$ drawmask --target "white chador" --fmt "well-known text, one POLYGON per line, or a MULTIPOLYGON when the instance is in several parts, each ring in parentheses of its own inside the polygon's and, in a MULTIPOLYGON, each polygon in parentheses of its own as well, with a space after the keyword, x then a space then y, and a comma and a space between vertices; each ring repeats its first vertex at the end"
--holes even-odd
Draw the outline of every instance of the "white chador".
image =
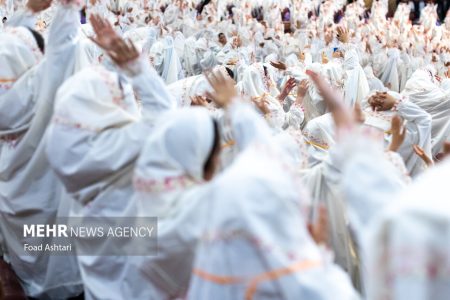
POLYGON ((238 84, 238 88, 241 92, 241 94, 250 97, 256 101, 268 101, 268 107, 270 111, 269 122, 274 129, 279 130, 283 128, 291 127, 298 130, 303 121, 304 117, 303 113, 299 107, 292 106, 290 111, 286 113, 283 108, 280 102, 276 97, 278 97, 279 93, 268 71, 267 67, 260 63, 256 63, 246 68, 242 81, 238 84))
MULTIPOLYGON (((245 127, 236 127, 244 133, 237 140, 241 153, 230 168, 215 180, 213 193, 208 201, 207 229, 203 233, 197 254, 187 299, 304 299, 359 299, 345 273, 333 264, 318 248, 306 231, 308 199, 302 191, 302 185, 292 166, 292 162, 280 147, 272 143, 267 125, 254 119, 252 127, 250 122, 242 123, 245 127), (327 289, 323 289, 320 283, 327 282, 327 289)), ((249 112, 243 111, 234 115, 234 121, 247 118, 251 121, 249 112)))
MULTIPOLYGON (((151 134, 154 120, 162 113, 173 108, 175 104, 165 87, 163 81, 144 61, 140 72, 132 76, 132 87, 124 81, 123 75, 111 72, 100 66, 84 69, 64 83, 58 93, 54 116, 48 133, 47 144, 47 154, 55 171, 64 184, 71 197, 75 200, 71 212, 71 216, 106 218, 136 216, 136 208, 131 200, 132 190, 132 173, 135 162, 143 146, 146 137, 151 134), (143 117, 140 115, 133 91, 137 94, 142 104, 143 117)), ((140 288, 134 285, 124 288, 124 274, 129 258, 125 254, 116 257, 100 256, 79 256, 79 264, 82 274, 86 299, 132 299, 129 293, 140 288)), ((83 240, 76 244, 78 255, 83 255, 83 240)), ((101 246, 108 247, 108 240, 101 246)), ((138 282, 131 277, 131 282, 138 282)))
MULTIPOLYGON (((213 120, 205 108, 186 108, 165 115, 156 125, 155 131, 148 139, 136 166, 133 180, 135 192, 132 200, 137 204, 139 216, 151 216, 158 217, 158 254, 147 257, 135 257, 133 265, 136 267, 130 268, 131 274, 136 271, 140 274, 139 283, 147 288, 130 290, 130 297, 137 299, 170 299, 183 296, 186 292, 190 277, 192 265, 199 237, 206 223, 209 194, 211 193, 209 185, 204 182, 204 167, 214 148, 220 146, 213 143, 218 139, 213 120)), ((126 285, 132 285, 134 278, 126 279, 126 285)))
POLYGON ((450 292, 450 282, 446 273, 449 267, 449 245, 446 233, 449 228, 450 213, 446 199, 439 195, 445 195, 445 178, 450 169, 450 165, 448 160, 418 180, 407 190, 400 190, 392 171, 381 159, 382 150, 377 147, 370 138, 351 135, 337 147, 336 156, 344 171, 342 185, 353 227, 356 231, 366 267, 365 280, 367 284, 367 299, 408 299, 419 300, 432 298, 439 300, 447 299, 450 292), (434 191, 436 196, 429 199, 430 189, 434 191), (428 201, 423 200, 428 197, 428 201))
MULTIPOLYGON (((228 212, 222 217, 231 216, 240 217, 239 210, 217 209, 215 203, 227 204, 219 198, 225 195, 217 192, 219 187, 228 190, 224 184, 226 178, 233 178, 235 174, 229 170, 207 184, 203 182, 203 166, 213 147, 214 133, 212 119, 205 110, 192 109, 166 115, 166 121, 161 123, 155 133, 150 137, 137 165, 134 181, 136 191, 135 195, 141 214, 160 216, 158 243, 159 247, 158 255, 145 258, 137 258, 135 263, 141 270, 143 284, 150 289, 135 290, 134 298, 159 299, 180 297, 185 294, 190 280, 194 257, 197 257, 196 267, 206 267, 223 266, 216 257, 214 264, 203 262, 202 259, 210 259, 209 254, 202 251, 196 256, 198 244, 202 237, 207 237, 211 223, 211 214, 228 212), (176 144, 182 145, 181 149, 172 145, 176 144)), ((265 122, 251 109, 237 102, 229 110, 233 131, 240 149, 251 148, 245 156, 235 162, 237 168, 246 170, 245 164, 252 157, 259 162, 254 167, 264 162, 272 162, 265 155, 261 155, 258 147, 252 144, 271 139, 271 134, 265 122)), ((199 286, 196 271, 188 293, 188 298, 197 299, 214 299, 228 296, 229 292, 210 289, 207 281, 199 286)), ((291 225, 286 228, 302 230, 306 224, 301 220, 302 206, 298 201, 299 197, 297 186, 293 185, 287 194, 293 197, 282 206, 289 207, 292 214, 298 216, 298 227, 291 225)), ((305 264, 310 273, 306 276, 303 289, 306 294, 320 293, 318 288, 306 283, 308 277, 321 272, 323 265, 314 261, 313 265, 305 264)), ((353 299, 346 296, 354 295, 351 287, 343 273, 336 269, 333 277, 339 280, 339 293, 346 299, 353 299)), ((290 176, 285 173, 281 174, 275 173, 282 176, 267 177, 268 182, 260 182, 266 186, 271 185, 276 186, 281 182, 288 182, 292 184, 294 180, 285 180, 283 176, 290 176)), ((305 243, 311 247, 311 255, 321 261, 320 255, 309 237, 305 236, 305 243)), ((298 282, 301 286, 302 281, 293 274, 281 282, 298 282)), ((249 185, 240 190, 252 195, 253 187, 249 185)), ((254 173, 251 180, 259 183, 260 177, 254 173)), ((234 295, 241 295, 241 288, 237 286, 234 295)), ((303 253, 301 245, 297 243, 299 256, 303 253)), ((268 272, 277 267, 273 259, 274 265, 268 266, 268 272)), ((224 271, 213 269, 221 275, 224 271)), ((257 172, 262 176, 268 172, 257 172)), ((258 271, 249 269, 244 272, 258 271)), ((279 295, 275 288, 274 295, 279 295)), ((265 193, 264 197, 271 200, 265 193)), ((328 270, 335 267, 327 266, 328 270)), ((280 204, 285 202, 273 201, 280 204)), ((236 268, 237 273, 242 269, 236 268)), ((277 188, 270 191, 276 192, 277 188)))
MULTIPOLYGON (((7 33, 1 39, 0 47, 8 52, 1 56, 1 60, 6 62, 1 64, 0 107, 0 208, 1 213, 0 226, 7 248, 7 259, 22 282, 27 295, 34 297, 42 297, 65 298, 79 295, 83 291, 75 257, 50 256, 45 253, 32 256, 23 256, 21 251, 28 238, 18 238, 13 232, 22 232, 22 224, 28 222, 32 224, 52 224, 58 214, 63 214, 59 207, 64 204, 65 195, 63 187, 49 166, 44 150, 45 132, 51 117, 56 90, 73 71, 76 40, 79 21, 79 14, 77 8, 65 7, 57 7, 53 23, 49 30, 45 59, 37 66, 23 74, 39 60, 38 48, 31 33, 26 28, 9 28, 7 33)), ((41 243, 51 243, 51 238, 42 238, 41 243)), ((31 243, 38 241, 34 239, 31 243)))
POLYGON ((437 85, 436 84, 432 74, 426 70, 422 69, 416 71, 406 84, 403 94, 408 95, 411 102, 416 104, 432 116, 432 154, 435 155, 440 152, 445 141, 450 139, 450 92, 444 90, 437 85))
POLYGON ((184 75, 180 61, 180 59, 175 48, 174 41, 171 36, 168 36, 164 38, 164 40, 155 42, 150 49, 149 55, 153 61, 153 64, 158 73, 163 79, 166 84, 171 84, 185 77, 184 75))

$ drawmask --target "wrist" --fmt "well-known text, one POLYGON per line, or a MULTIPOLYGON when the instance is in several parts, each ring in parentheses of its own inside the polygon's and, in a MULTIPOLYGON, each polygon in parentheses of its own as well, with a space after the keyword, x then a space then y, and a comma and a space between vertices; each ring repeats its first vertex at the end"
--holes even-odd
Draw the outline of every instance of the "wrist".
POLYGON ((148 62, 144 59, 142 55, 137 58, 121 66, 119 66, 120 68, 127 76, 132 77, 136 77, 140 75, 143 72, 144 68, 149 67, 149 66, 148 62))
POLYGON ((391 111, 397 112, 399 108, 399 107, 403 101, 403 99, 401 98, 399 99, 397 99, 393 105, 391 109, 391 111))
POLYGON ((30 4, 30 2, 27 2, 27 3, 24 8, 24 13, 27 15, 35 15, 39 13, 39 10, 35 10, 30 4))

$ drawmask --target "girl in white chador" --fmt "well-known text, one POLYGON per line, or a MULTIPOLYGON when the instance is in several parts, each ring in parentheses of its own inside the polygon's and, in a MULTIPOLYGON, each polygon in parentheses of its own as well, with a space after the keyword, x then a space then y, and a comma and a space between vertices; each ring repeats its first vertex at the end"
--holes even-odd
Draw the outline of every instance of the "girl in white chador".
MULTIPOLYGON (((351 3, 344 1, 180 0, 0 0, 0 252, 20 281, 28 297, 43 299, 66 299, 83 293, 86 299, 298 299, 355 299, 355 288, 367 299, 391 298, 396 299, 446 298, 447 290, 435 282, 447 283, 433 257, 440 257, 440 244, 434 242, 435 222, 445 224, 446 211, 440 201, 430 201, 429 209, 418 202, 398 204, 396 193, 428 191, 412 187, 450 152, 449 92, 450 88, 450 17, 441 25, 442 6, 420 4, 420 19, 408 4, 400 4, 395 12, 392 0, 374 1, 370 10, 362 0, 351 3), (76 256, 64 257, 43 255, 23 256, 23 244, 32 241, 20 235, 22 223, 56 223, 58 215, 111 220, 116 217, 158 217, 158 253, 151 256, 155 244, 143 243, 138 257, 84 255, 93 240, 76 239, 76 256), (418 255, 411 267, 430 269, 411 279, 409 256, 396 253, 399 247, 416 247, 421 251, 437 252, 436 256, 418 255), (416 282, 407 294, 409 280, 416 282)), ((99 248, 118 252, 130 248, 131 242, 119 247, 107 239, 99 248)), ((51 243, 56 240, 41 236, 33 241, 51 243)), ((429 192, 434 194, 435 186, 425 180, 429 192)), ((0 291, 5 280, 0 273, 0 291)))
MULTIPOLYGON (((117 36, 107 22, 93 15, 91 19, 97 35, 95 41, 108 52, 119 67, 125 68, 132 85, 126 82, 123 72, 111 72, 100 66, 84 69, 66 81, 58 92, 54 115, 47 136, 47 155, 52 158, 51 165, 74 201, 70 212, 71 216, 101 218, 106 221, 115 217, 131 217, 136 215, 136 208, 130 197, 132 192, 131 175, 136 160, 143 146, 146 136, 151 134, 154 121, 162 113, 175 107, 174 100, 168 93, 161 79, 145 59, 138 59, 139 55, 135 48, 127 44, 117 36), (139 97, 142 109, 141 113, 133 93, 139 97)), ((89 299, 127 299, 140 286, 134 285, 124 289, 124 273, 129 264, 127 256, 83 256, 84 247, 88 247, 87 241, 77 240, 77 252, 84 285, 85 297, 89 299)), ((109 247, 109 240, 105 240, 101 247, 109 247)))
POLYGON ((432 142, 432 155, 436 156, 442 149, 444 142, 450 140, 450 120, 449 116, 450 112, 450 93, 439 87, 432 73, 429 70, 421 69, 416 71, 408 81, 403 92, 404 94, 409 96, 410 101, 416 104, 432 116, 432 130, 431 134, 432 142))
POLYGON ((44 59, 39 64, 42 54, 33 34, 25 27, 9 27, 0 37, 3 41, 0 45, 2 54, 0 102, 0 210, 1 214, 0 227, 7 249, 5 257, 23 283, 26 294, 32 297, 57 298, 73 297, 82 293, 80 276, 76 264, 76 257, 63 257, 40 253, 33 255, 23 252, 24 244, 52 244, 51 237, 35 239, 21 235, 19 239, 14 232, 23 233, 23 224, 51 224, 55 222, 56 216, 67 216, 65 191, 51 169, 45 153, 45 133, 51 118, 56 90, 73 71, 78 25, 78 7, 73 3, 58 3, 52 24, 49 30, 44 59))
MULTIPOLYGON (((237 100, 228 104, 235 95, 233 82, 217 73, 210 81, 217 94, 212 96, 217 104, 226 104, 238 146, 242 152, 231 168, 212 180, 217 157, 218 134, 213 121, 205 110, 188 110, 166 115, 167 119, 160 124, 154 135, 150 137, 139 161, 134 180, 136 192, 135 197, 141 214, 160 216, 159 253, 157 257, 137 258, 136 262, 145 278, 151 284, 148 290, 136 291, 137 295, 154 299, 179 297, 185 293, 189 282, 194 257, 197 257, 187 297, 192 299, 229 298, 230 291, 221 289, 234 289, 233 295, 241 299, 245 293, 244 286, 238 283, 213 289, 209 287, 211 278, 205 273, 211 273, 212 280, 224 271, 231 272, 227 278, 237 271, 244 282, 264 271, 271 273, 284 268, 291 271, 285 274, 284 278, 274 278, 278 284, 291 284, 290 296, 286 294, 283 298, 288 299, 297 295, 316 295, 326 299, 337 293, 345 299, 357 299, 356 295, 342 272, 323 256, 306 231, 305 209, 308 205, 307 198, 301 201, 303 193, 299 189, 297 176, 291 177, 287 161, 281 159, 286 153, 271 143, 271 133, 264 121, 251 109, 237 100), (284 242, 278 243, 272 240, 276 236, 252 226, 235 229, 245 234, 259 236, 276 245, 273 256, 269 255, 254 264, 249 264, 247 270, 226 268, 217 255, 212 258, 206 248, 205 239, 211 236, 210 232, 221 234, 223 218, 242 218, 249 221, 261 218, 255 210, 230 210, 227 206, 236 203, 260 206, 262 198, 283 210, 279 220, 272 221, 283 232, 284 242), (229 194, 220 191, 229 191, 228 183, 231 179, 244 185, 245 199, 232 196, 226 201, 222 197, 229 194), (317 276, 323 279, 327 275, 334 290, 322 291, 310 281, 317 276), (271 196, 264 192, 259 195, 256 186, 266 186, 271 196), (185 145, 183 152, 173 147, 175 143, 185 145), (211 218, 220 212, 227 212, 213 222, 211 218), (293 223, 288 226, 281 226, 286 219, 293 223), (273 172, 260 172, 260 168, 267 170, 269 166, 273 172), (276 189, 282 183, 289 189, 276 189), (201 239, 201 247, 197 256, 197 246, 201 239), (194 123, 189 119, 192 115, 196 116, 194 123), (241 170, 253 172, 245 175, 241 170), (213 259, 214 263, 203 261, 213 259), (276 191, 283 191, 283 196, 276 191), (247 167, 252 162, 252 168, 247 167)), ((268 287, 255 286, 254 292, 269 293, 273 299, 279 299, 283 292, 275 286, 268 287)), ((271 212, 273 208, 268 207, 266 212, 271 212)), ((250 262, 251 256, 244 260, 250 262)))

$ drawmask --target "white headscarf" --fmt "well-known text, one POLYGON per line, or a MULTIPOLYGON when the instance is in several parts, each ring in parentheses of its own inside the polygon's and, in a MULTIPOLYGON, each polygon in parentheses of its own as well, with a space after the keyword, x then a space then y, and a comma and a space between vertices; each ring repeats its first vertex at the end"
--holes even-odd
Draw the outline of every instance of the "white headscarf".
POLYGON ((365 74, 369 85, 370 91, 385 91, 386 89, 381 80, 376 77, 374 75, 372 67, 368 65, 364 69, 365 74))
MULTIPOLYGON (((170 113, 158 124, 154 134, 150 136, 138 160, 133 179, 135 192, 132 201, 136 201, 140 216, 158 216, 158 256, 138 257, 132 259, 134 267, 139 269, 139 279, 144 289, 131 291, 136 299, 170 299, 179 297, 184 294, 188 286, 197 243, 203 228, 207 213, 206 208, 209 197, 204 194, 209 192, 208 185, 203 184, 203 167, 213 148, 214 138, 214 127, 212 119, 204 108, 188 108, 170 113)), ((130 278, 131 284, 134 285, 134 278, 130 278)))
POLYGON ((0 94, 9 89, 18 79, 22 75, 29 69, 35 65, 41 60, 43 56, 33 36, 29 30, 24 27, 7 27, 0 35, 0 94))
POLYGON ((150 27, 148 31, 147 38, 143 46, 143 52, 145 55, 149 55, 150 51, 150 50, 155 42, 157 41, 158 37, 158 32, 156 28, 152 27, 150 27))
POLYGON ((309 205, 308 197, 303 194, 299 178, 293 174, 291 161, 282 159, 287 156, 274 145, 253 144, 238 157, 231 167, 217 181, 214 188, 215 192, 209 203, 208 227, 204 233, 197 255, 190 287, 187 298, 192 299, 282 299, 354 299, 358 298, 344 272, 322 256, 318 248, 306 231, 305 206, 309 205), (325 283, 327 288, 322 288, 325 283))
POLYGON ((400 92, 400 82, 399 71, 398 69, 401 62, 400 53, 399 49, 392 48, 387 51, 388 60, 385 65, 382 71, 380 78, 383 83, 388 86, 389 89, 396 92, 400 92))
POLYGON ((401 300, 399 299, 420 300, 430 299, 441 300, 447 299, 450 293, 449 260, 450 247, 449 249, 450 212, 447 199, 445 195, 448 188, 446 184, 446 177, 449 171, 450 164, 448 160, 444 164, 423 177, 411 188, 404 193, 396 203, 389 199, 389 205, 375 221, 366 235, 367 239, 367 269, 368 287, 368 300, 385 299, 401 300), (431 189, 436 197, 428 197, 431 189))
POLYGON ((406 83, 403 93, 409 97, 410 101, 416 104, 432 116, 432 130, 431 134, 432 138, 432 152, 434 156, 441 151, 443 143, 447 140, 450 135, 450 120, 449 116, 450 112, 450 93, 444 90, 434 83, 434 75, 430 70, 422 69, 418 69, 406 83))
POLYGON ((269 74, 266 75, 264 69, 263 64, 259 63, 256 63, 246 68, 244 72, 242 80, 239 84, 241 94, 252 98, 258 101, 262 101, 262 99, 268 100, 269 104, 268 106, 271 114, 271 125, 275 128, 280 128, 284 125, 285 118, 283 109, 280 103, 276 98, 278 91, 277 91, 274 83, 269 74))
POLYGON ((200 108, 185 108, 166 115, 164 119, 148 140, 135 169, 134 182, 140 212, 147 215, 165 217, 179 195, 188 187, 203 182, 204 165, 213 148, 214 136, 214 130, 213 121, 207 110, 200 108))
MULTIPOLYGON (((126 93, 120 89, 118 73, 110 72, 100 66, 86 68, 79 72, 64 83, 58 91, 52 123, 77 131, 98 134, 111 128, 120 127, 139 120, 140 116, 134 96, 126 93)), ((82 177, 75 171, 83 166, 83 160, 79 158, 80 153, 76 151, 60 151, 57 143, 62 142, 54 138, 49 138, 47 146, 48 155, 52 158, 50 162, 60 176, 68 192, 78 192, 83 188, 90 185, 94 180, 98 180, 95 173, 82 177), (78 180, 72 180, 74 175, 78 180)), ((82 203, 91 199, 80 194, 79 199, 82 203)), ((99 172, 105 167, 98 165, 99 172)), ((69 144, 71 136, 66 134, 69 144)), ((52 129, 49 129, 49 135, 52 135, 52 129)))
POLYGON ((357 102, 360 103, 366 97, 367 97, 370 91, 368 82, 364 72, 362 68, 359 63, 359 59, 356 50, 351 49, 346 51, 345 50, 345 54, 343 66, 346 72, 347 76, 344 89, 345 89, 344 96, 345 101, 348 106, 353 107, 357 102))
POLYGON ((170 84, 175 82, 184 77, 183 71, 181 65, 177 52, 175 49, 173 37, 167 35, 164 40, 156 43, 152 46, 150 51, 150 55, 154 60, 154 66, 160 75, 164 80, 166 84, 170 84))
POLYGON ((129 122, 136 121, 139 116, 135 108, 136 103, 130 103, 128 99, 124 98, 124 94, 119 85, 119 77, 117 73, 110 72, 100 66, 95 66, 79 72, 74 76, 67 80, 62 87, 58 90, 57 101, 55 105, 54 122, 71 122, 64 124, 98 131, 129 122))

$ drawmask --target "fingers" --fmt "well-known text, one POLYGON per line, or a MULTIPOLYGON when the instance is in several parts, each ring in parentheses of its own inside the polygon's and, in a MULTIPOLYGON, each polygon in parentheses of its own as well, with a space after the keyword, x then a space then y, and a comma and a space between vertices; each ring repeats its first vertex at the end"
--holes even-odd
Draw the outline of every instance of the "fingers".
POLYGON ((417 145, 413 145, 413 149, 416 154, 420 157, 422 157, 424 154, 424 150, 422 148, 417 145))
POLYGON ((445 142, 443 147, 443 151, 445 155, 450 155, 450 142, 445 142))
POLYGON ((284 89, 288 94, 296 85, 296 80, 293 78, 289 78, 285 85, 284 89))
POLYGON ((428 167, 432 166, 434 164, 433 160, 429 157, 421 147, 417 145, 413 145, 413 149, 416 154, 417 155, 423 160, 428 167))
POLYGON ((309 81, 305 79, 301 81, 300 84, 300 88, 304 90, 305 90, 309 88, 309 81))

